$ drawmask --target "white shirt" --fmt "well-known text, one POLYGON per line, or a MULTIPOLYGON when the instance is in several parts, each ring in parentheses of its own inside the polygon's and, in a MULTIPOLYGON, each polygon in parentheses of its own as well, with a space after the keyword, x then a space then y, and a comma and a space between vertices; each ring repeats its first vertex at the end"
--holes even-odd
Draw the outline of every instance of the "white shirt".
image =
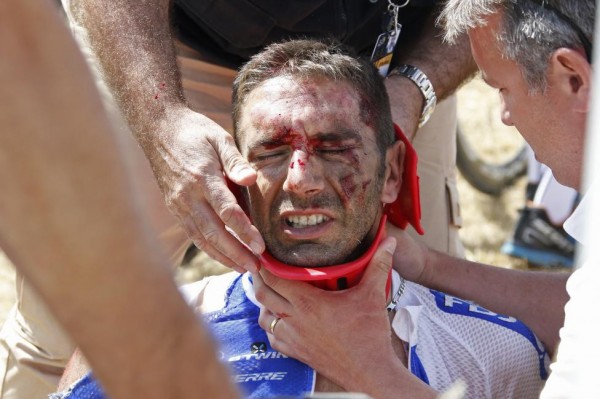
MULTIPOLYGON (((564 326, 560 331, 561 342, 558 349, 556 362, 551 365, 551 374, 541 395, 542 399, 559 399, 575 398, 579 399, 600 398, 600 267, 588 258, 581 262, 577 262, 583 265, 571 275, 567 283, 567 291, 570 297, 565 307, 565 321, 564 326)), ((591 193, 588 193, 564 225, 565 230, 582 245, 586 246, 588 250, 598 251, 598 248, 593 249, 593 245, 598 243, 585 242, 588 235, 584 234, 585 219, 589 217, 588 207, 593 206, 594 202, 591 198, 591 193)), ((597 226, 594 226, 597 233, 597 226)))

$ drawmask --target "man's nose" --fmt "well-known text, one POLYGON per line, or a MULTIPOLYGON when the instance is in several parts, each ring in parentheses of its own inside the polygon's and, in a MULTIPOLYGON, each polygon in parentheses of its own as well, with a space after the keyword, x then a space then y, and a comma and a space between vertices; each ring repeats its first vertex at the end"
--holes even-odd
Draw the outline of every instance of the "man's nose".
POLYGON ((301 196, 311 196, 321 192, 324 187, 324 183, 322 165, 315 157, 311 156, 304 150, 296 150, 293 154, 288 169, 286 179, 283 186, 284 191, 291 192, 301 196))

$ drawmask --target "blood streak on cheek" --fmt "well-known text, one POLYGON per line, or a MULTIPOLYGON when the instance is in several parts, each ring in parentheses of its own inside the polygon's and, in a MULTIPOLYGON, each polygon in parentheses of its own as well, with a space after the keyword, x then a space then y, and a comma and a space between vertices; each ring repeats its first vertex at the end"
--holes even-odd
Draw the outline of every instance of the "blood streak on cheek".
POLYGON ((372 181, 371 179, 366 180, 361 183, 356 183, 356 175, 350 174, 340 179, 340 183, 342 192, 343 193, 342 202, 346 205, 352 198, 356 198, 358 195, 358 204, 365 204, 366 198, 367 189, 370 185, 372 181))
POLYGON ((348 151, 348 152, 344 154, 350 165, 350 166, 356 170, 359 170, 360 164, 360 159, 358 155, 353 151, 348 151))
POLYGON ((346 203, 353 197, 356 191, 357 187, 355 180, 355 175, 351 174, 341 178, 340 181, 341 189, 344 195, 342 199, 343 202, 346 203))
POLYGON ((373 180, 369 179, 363 182, 362 181, 361 187, 362 189, 359 196, 359 200, 358 200, 360 204, 366 204, 366 197, 367 189, 371 183, 371 181, 373 180))

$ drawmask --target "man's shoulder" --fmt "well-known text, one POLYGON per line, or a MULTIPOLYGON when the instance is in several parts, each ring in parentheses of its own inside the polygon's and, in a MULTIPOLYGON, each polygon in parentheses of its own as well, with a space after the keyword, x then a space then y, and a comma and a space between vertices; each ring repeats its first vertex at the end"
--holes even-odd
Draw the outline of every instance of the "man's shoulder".
POLYGON ((469 382, 471 393, 468 397, 485 397, 485 392, 494 392, 494 397, 505 397, 500 392, 509 392, 506 397, 533 397, 530 392, 538 392, 546 377, 549 359, 542 344, 528 327, 515 318, 492 312, 470 301, 407 282, 405 300, 401 302, 392 325, 397 335, 408 343, 414 359, 418 359, 432 386, 437 389, 444 389, 459 377, 469 382), (447 364, 441 369, 438 364, 447 364))
POLYGON ((225 304, 225 297, 228 289, 234 281, 240 274, 236 272, 229 272, 224 274, 205 277, 201 280, 181 286, 180 290, 187 303, 198 313, 206 313, 222 309, 225 304))

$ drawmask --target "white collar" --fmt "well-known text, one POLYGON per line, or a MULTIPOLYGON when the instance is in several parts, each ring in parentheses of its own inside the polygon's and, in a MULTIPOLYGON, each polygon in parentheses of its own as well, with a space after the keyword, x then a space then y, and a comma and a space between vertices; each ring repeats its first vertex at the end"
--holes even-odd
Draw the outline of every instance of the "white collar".
MULTIPOLYGON (((390 303, 387 307, 388 310, 393 310, 396 306, 404 291, 405 285, 405 280, 394 270, 392 270, 392 292, 394 294, 390 303)), ((255 305, 259 307, 263 306, 257 301, 253 287, 251 279, 251 274, 247 271, 242 277, 242 286, 248 299, 255 305)))
POLYGON ((566 232, 578 242, 585 245, 585 241, 584 228, 587 218, 589 214, 588 210, 591 205, 590 195, 584 195, 579 204, 572 213, 570 217, 564 222, 563 227, 566 232))

